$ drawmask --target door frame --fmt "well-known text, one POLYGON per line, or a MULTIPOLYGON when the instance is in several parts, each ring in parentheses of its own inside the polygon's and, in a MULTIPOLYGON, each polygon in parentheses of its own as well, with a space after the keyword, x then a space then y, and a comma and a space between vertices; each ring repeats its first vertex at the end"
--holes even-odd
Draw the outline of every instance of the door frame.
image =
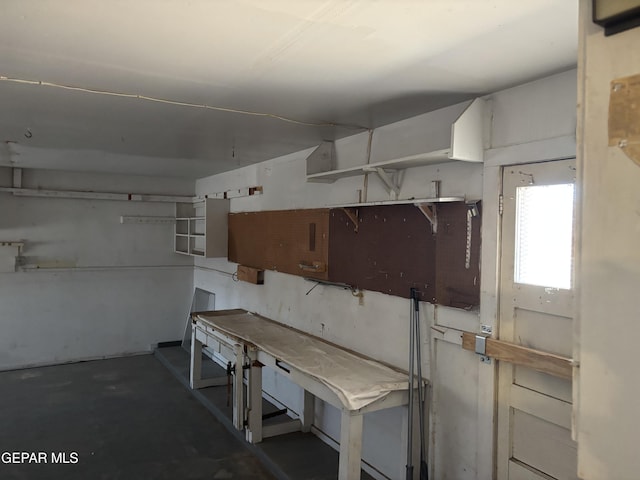
MULTIPOLYGON (((509 298, 505 298, 505 292, 498 290, 498 304, 510 310, 511 298, 515 294, 520 300, 520 306, 553 315, 559 315, 573 319, 573 297, 575 290, 575 282, 572 274, 572 285, 570 290, 561 290, 550 296, 554 297, 552 312, 547 311, 546 307, 538 303, 538 297, 546 291, 547 287, 535 285, 517 284, 513 279, 514 272, 516 243, 512 236, 512 245, 508 244, 506 239, 502 240, 499 253, 499 286, 505 279, 508 284, 514 283, 513 290, 505 290, 509 298), (506 253, 507 257, 501 257, 506 253)), ((513 387, 520 388, 512 384, 516 366, 507 362, 497 366, 495 441, 496 478, 509 479, 509 472, 514 465, 511 461, 511 445, 514 413, 510 395, 513 387), (508 406, 503 403, 500 409, 500 401, 506 401, 508 406), (506 397, 500 395, 501 388, 506 397)), ((540 162, 528 162, 519 166, 525 170, 529 166, 536 179, 536 185, 547 185, 564 184, 571 178, 576 186, 575 156, 571 158, 540 162), (572 161, 574 166, 573 173, 566 166, 558 165, 559 161, 572 161), (543 168, 546 163, 549 168, 543 168)), ((510 188, 517 188, 517 184, 505 185, 505 177, 512 166, 504 166, 501 170, 502 178, 501 193, 504 197, 504 213, 500 219, 501 232, 511 229, 514 234, 516 230, 517 202, 514 195, 510 208, 506 207, 507 197, 516 191, 510 188)), ((513 338, 515 324, 510 321, 506 324, 501 323, 502 313, 499 306, 498 315, 498 329, 496 333, 501 341, 516 342, 513 338)), ((513 175, 529 176, 531 174, 511 171, 513 175)), ((571 417, 570 413, 561 408, 563 416, 571 417)), ((558 423, 544 416, 540 417, 556 425, 558 423)), ((573 242, 575 242, 575 217, 573 228, 574 233, 573 242)), ((521 475, 526 473, 525 467, 517 467, 522 469, 521 475)), ((576 205, 574 196, 574 215, 576 205)), ((511 316, 511 310, 506 315, 511 316)))
MULTIPOLYGON (((481 263, 480 323, 477 333, 480 333, 480 325, 491 327, 491 337, 496 338, 498 330, 499 306, 500 263, 502 219, 499 213, 502 184, 503 168, 509 166, 569 159, 576 157, 576 143, 573 134, 550 139, 485 150, 483 169, 483 188, 482 203, 483 207, 481 263)), ((495 479, 497 475, 497 377, 496 362, 492 360, 491 364, 481 363, 478 370, 476 454, 476 476, 477 480, 495 479)))

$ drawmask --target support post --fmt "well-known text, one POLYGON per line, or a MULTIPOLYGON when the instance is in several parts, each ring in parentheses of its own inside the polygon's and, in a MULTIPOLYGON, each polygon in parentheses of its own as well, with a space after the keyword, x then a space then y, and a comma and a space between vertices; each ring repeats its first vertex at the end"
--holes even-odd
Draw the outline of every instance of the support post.
POLYGON ((244 395, 244 372, 243 368, 244 362, 244 346, 241 344, 234 345, 235 361, 235 371, 233 385, 233 423, 235 428, 241 431, 244 429, 245 408, 244 395))
POLYGON ((310 432, 313 422, 314 418, 314 414, 315 396, 311 393, 306 390, 303 390, 303 404, 302 413, 300 417, 301 425, 301 432, 310 432))
POLYGON ((248 354, 250 366, 248 377, 248 423, 246 433, 246 440, 251 443, 258 443, 262 441, 263 436, 262 427, 262 366, 257 360, 256 350, 250 350, 248 354))
POLYGON ((194 324, 192 328, 191 337, 191 347, 190 370, 190 385, 193 390, 199 388, 199 383, 201 378, 202 362, 202 343, 196 339, 196 328, 194 324))
POLYGON ((362 431, 363 431, 363 415, 346 410, 342 410, 341 419, 339 469, 338 480, 353 480, 360 479, 361 467, 362 431))

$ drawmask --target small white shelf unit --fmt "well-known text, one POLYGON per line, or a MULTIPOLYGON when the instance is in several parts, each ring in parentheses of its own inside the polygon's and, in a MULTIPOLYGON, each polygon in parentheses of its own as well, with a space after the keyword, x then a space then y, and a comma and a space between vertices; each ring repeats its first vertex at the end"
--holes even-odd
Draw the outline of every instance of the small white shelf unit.
POLYGON ((415 152, 408 151, 409 155, 341 169, 333 169, 335 162, 335 151, 329 142, 323 142, 307 159, 307 182, 332 183, 339 179, 374 172, 380 179, 393 199, 397 198, 400 188, 397 179, 399 170, 432 164, 444 163, 452 161, 482 162, 484 151, 483 130, 486 100, 477 98, 464 107, 461 113, 458 105, 425 114, 429 121, 430 131, 413 131, 403 137, 401 122, 376 129, 379 139, 376 145, 384 149, 384 143, 402 138, 402 143, 415 152))
POLYGON ((205 198, 191 203, 176 203, 176 211, 174 241, 174 248, 176 253, 200 257, 227 257, 227 218, 229 210, 229 200, 205 198))

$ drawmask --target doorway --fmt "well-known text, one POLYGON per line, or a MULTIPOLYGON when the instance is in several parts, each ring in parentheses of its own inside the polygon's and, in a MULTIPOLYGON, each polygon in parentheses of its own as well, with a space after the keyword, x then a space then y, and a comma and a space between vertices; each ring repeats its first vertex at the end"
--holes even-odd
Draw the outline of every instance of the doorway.
MULTIPOLYGON (((504 167, 502 199, 502 241, 500 255, 500 309, 498 339, 568 357, 572 357, 573 335, 573 242, 575 171, 575 159, 504 167)), ((557 377, 522 366, 500 361, 498 366, 497 419, 497 479, 502 480, 524 479, 528 480, 577 479, 577 447, 571 438, 572 380, 557 377)))

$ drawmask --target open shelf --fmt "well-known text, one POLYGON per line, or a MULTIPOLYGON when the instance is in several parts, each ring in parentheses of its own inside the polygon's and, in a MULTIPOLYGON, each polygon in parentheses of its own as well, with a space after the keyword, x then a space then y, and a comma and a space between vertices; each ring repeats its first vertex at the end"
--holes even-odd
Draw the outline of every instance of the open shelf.
POLYGON ((367 202, 332 205, 328 208, 338 208, 374 206, 393 205, 412 204, 416 205, 423 204, 437 203, 456 202, 464 202, 466 197, 451 196, 453 197, 443 197, 419 199, 392 200, 367 202))
POLYGON ((227 217, 229 206, 228 200, 220 199, 210 199, 206 198, 192 203, 176 203, 176 219, 174 237, 175 253, 203 257, 225 257, 227 253, 227 217))
POLYGON ((484 136, 485 100, 477 97, 475 100, 451 106, 422 115, 419 125, 407 127, 401 122, 377 128, 372 149, 379 159, 394 153, 388 146, 400 143, 403 147, 402 156, 341 169, 335 169, 335 147, 332 142, 323 142, 307 159, 307 182, 331 183, 343 178, 374 173, 384 185, 393 200, 400 194, 402 176, 398 173, 404 169, 453 161, 482 162, 484 153, 484 136))
POLYGON ((336 170, 311 174, 307 176, 307 181, 312 182, 332 182, 338 179, 353 176, 361 175, 365 173, 375 172, 378 167, 387 170, 397 170, 444 162, 450 160, 451 149, 446 149, 433 152, 408 156, 400 158, 336 170))

